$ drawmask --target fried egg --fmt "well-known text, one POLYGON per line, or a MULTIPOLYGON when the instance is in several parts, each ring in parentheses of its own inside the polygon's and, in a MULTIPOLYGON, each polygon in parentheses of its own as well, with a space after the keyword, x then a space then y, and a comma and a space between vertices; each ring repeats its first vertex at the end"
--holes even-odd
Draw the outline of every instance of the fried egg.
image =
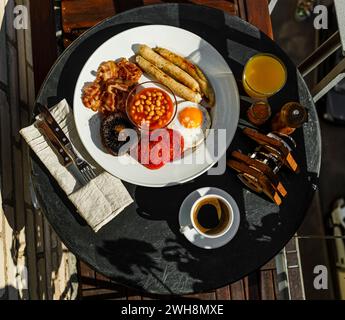
POLYGON ((197 146, 201 143, 206 139, 207 131, 211 126, 211 118, 208 112, 205 108, 198 104, 191 102, 185 102, 178 104, 177 108, 177 112, 175 117, 168 127, 179 132, 183 136, 184 140, 184 150, 186 150, 197 146))

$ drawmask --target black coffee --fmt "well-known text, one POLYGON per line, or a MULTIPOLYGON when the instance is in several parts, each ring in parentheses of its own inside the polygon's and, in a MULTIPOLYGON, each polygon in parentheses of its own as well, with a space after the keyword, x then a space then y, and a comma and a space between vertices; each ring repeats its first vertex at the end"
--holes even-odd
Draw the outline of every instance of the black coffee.
POLYGON ((211 204, 204 204, 199 210, 197 216, 198 223, 204 228, 207 229, 212 229, 217 227, 220 222, 220 220, 218 216, 217 210, 215 206, 211 204))
POLYGON ((214 197, 207 197, 199 202, 194 209, 193 214, 193 220, 197 228, 203 233, 210 235, 216 235, 222 233, 226 229, 230 222, 232 218, 230 211, 228 207, 221 199, 214 197))

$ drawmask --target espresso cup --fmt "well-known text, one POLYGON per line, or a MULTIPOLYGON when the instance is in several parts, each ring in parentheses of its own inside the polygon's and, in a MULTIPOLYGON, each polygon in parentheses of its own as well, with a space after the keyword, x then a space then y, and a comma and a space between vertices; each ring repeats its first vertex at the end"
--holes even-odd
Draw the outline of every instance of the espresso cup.
POLYGON ((191 225, 184 226, 180 228, 180 232, 184 234, 194 228, 199 234, 205 237, 210 238, 218 238, 222 236, 229 231, 233 222, 233 211, 231 206, 229 202, 224 198, 218 195, 205 195, 197 200, 192 207, 190 213, 191 225))

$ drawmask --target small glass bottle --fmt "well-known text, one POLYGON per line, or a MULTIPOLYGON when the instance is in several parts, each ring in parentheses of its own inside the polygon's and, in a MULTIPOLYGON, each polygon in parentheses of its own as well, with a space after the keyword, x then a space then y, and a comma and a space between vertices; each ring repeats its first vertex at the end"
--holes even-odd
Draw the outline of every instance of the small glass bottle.
POLYGON ((268 103, 264 101, 257 101, 259 102, 254 102, 248 110, 247 115, 249 122, 253 124, 258 126, 262 125, 270 118, 271 114, 271 109, 268 103))
POLYGON ((296 102, 290 102, 285 104, 282 108, 280 112, 275 115, 272 121, 272 131, 279 132, 283 134, 289 135, 293 133, 296 129, 302 126, 308 119, 308 113, 306 109, 300 104, 296 102))

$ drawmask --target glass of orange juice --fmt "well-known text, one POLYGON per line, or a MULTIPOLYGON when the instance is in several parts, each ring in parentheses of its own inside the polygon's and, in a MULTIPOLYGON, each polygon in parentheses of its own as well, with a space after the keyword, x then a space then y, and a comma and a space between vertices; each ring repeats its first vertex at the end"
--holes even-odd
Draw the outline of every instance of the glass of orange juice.
POLYGON ((287 78, 287 71, 285 66, 281 60, 272 54, 264 53, 259 53, 249 59, 245 66, 242 79, 244 88, 247 94, 254 99, 265 100, 280 91, 285 85, 287 78))

